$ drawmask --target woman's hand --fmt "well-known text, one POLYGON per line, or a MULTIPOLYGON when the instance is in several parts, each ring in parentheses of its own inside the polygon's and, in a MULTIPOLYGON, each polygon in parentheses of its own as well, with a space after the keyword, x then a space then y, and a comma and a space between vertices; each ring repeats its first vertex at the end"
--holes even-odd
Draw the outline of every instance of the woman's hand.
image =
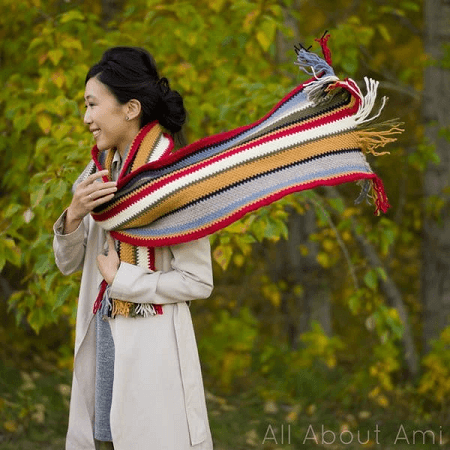
POLYGON ((107 235, 108 251, 107 255, 101 254, 97 256, 97 265, 101 274, 106 282, 111 285, 117 272, 120 264, 120 260, 118 254, 115 249, 114 240, 109 233, 107 235))
POLYGON ((66 234, 75 230, 85 216, 98 206, 112 199, 116 190, 117 192, 116 182, 96 182, 96 180, 103 176, 108 174, 108 170, 103 170, 91 175, 85 180, 79 183, 73 196, 72 201, 66 212, 65 231, 66 234))

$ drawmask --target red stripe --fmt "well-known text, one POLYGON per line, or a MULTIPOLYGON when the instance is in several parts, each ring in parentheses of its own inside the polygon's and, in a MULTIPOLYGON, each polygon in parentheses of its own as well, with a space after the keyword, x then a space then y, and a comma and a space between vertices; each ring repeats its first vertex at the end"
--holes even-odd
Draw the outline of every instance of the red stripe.
MULTIPOLYGON (((318 127, 353 115, 358 110, 360 101, 356 98, 355 104, 352 108, 347 107, 321 117, 312 120, 307 123, 302 123, 287 130, 283 130, 270 136, 266 136, 243 146, 239 147, 234 147, 221 154, 217 155, 208 161, 208 163, 218 161, 213 158, 224 158, 229 156, 238 151, 241 151, 246 149, 277 138, 297 133, 318 127)), ((136 175, 148 170, 155 170, 175 162, 183 157, 182 150, 186 148, 184 148, 170 155, 170 158, 161 158, 157 160, 143 165, 128 175, 118 182, 118 190, 131 180, 136 175)), ((220 139, 216 139, 211 145, 223 141, 220 139)), ((193 164, 188 168, 180 170, 189 170, 197 165, 193 164)), ((179 176, 184 173, 180 171, 175 173, 179 176)), ((199 161, 198 165, 204 163, 199 161)), ((214 138, 219 135, 209 137, 214 138)), ((188 147, 190 147, 198 142, 197 142, 188 147)))
MULTIPOLYGON (((176 152, 165 155, 157 160, 145 165, 133 172, 133 174, 140 173, 144 167, 148 170, 163 167, 172 163, 204 147, 208 147, 231 138, 253 127, 258 125, 274 114, 275 111, 300 91, 309 83, 318 79, 315 78, 311 78, 311 79, 301 84, 291 91, 280 101, 264 116, 255 122, 229 131, 220 133, 202 138, 191 144, 180 149, 176 152)), ((125 184, 129 180, 132 174, 130 174, 122 180, 125 184)))
MULTIPOLYGON (((351 108, 337 111, 331 115, 327 115, 326 117, 322 117, 307 123, 300 124, 288 130, 282 130, 270 136, 265 136, 248 144, 233 148, 211 158, 205 161, 199 162, 166 176, 162 179, 158 181, 150 181, 148 186, 136 193, 118 203, 106 211, 92 214, 95 220, 100 222, 108 219, 119 213, 146 196, 154 192, 158 189, 174 180, 182 178, 214 163, 227 158, 235 154, 273 140, 295 134, 324 125, 330 122, 330 118, 334 121, 353 115, 356 106, 351 108)), ((118 190, 125 184, 127 180, 132 178, 142 171, 149 170, 149 166, 153 164, 152 162, 141 167, 118 182, 118 190)))
MULTIPOLYGON (((128 168, 134 159, 135 155, 137 152, 146 134, 159 122, 153 121, 144 126, 138 133, 133 142, 129 152, 128 153, 126 160, 121 171, 121 175, 126 172, 128 168)), ((119 178, 120 180, 120 175, 119 178)))
POLYGON ((153 247, 148 247, 148 252, 149 258, 148 265, 150 270, 154 271, 156 270, 155 265, 155 248, 153 247))
POLYGON ((277 192, 252 203, 219 221, 205 226, 200 229, 185 234, 156 238, 142 238, 134 237, 120 232, 110 231, 111 235, 116 239, 133 245, 161 247, 171 245, 179 244, 199 239, 222 229, 243 217, 246 214, 260 208, 271 204, 287 195, 305 190, 312 189, 319 186, 333 186, 362 179, 373 179, 378 178, 374 173, 370 174, 358 172, 348 175, 344 175, 334 178, 323 180, 317 180, 290 187, 277 192))

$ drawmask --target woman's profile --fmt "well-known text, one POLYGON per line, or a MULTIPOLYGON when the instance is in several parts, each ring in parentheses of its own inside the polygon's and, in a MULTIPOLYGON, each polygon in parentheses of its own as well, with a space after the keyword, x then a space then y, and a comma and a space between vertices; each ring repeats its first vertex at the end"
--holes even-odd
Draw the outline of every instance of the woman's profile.
POLYGON ((181 244, 162 247, 145 247, 115 240, 96 223, 91 214, 98 206, 108 204, 117 193, 117 183, 126 178, 127 174, 173 150, 173 137, 183 143, 181 132, 186 115, 181 96, 171 89, 166 78, 161 78, 151 55, 143 49, 130 47, 115 47, 106 51, 101 60, 90 69, 86 77, 85 92, 86 111, 84 120, 96 143, 93 150, 97 163, 95 174, 85 170, 74 184, 72 201, 54 225, 54 252, 58 267, 66 275, 82 270, 77 316, 74 367, 66 450, 91 450, 109 448, 120 450, 163 450, 212 449, 199 360, 189 307, 189 301, 209 297, 213 286, 210 249, 208 237, 181 244))

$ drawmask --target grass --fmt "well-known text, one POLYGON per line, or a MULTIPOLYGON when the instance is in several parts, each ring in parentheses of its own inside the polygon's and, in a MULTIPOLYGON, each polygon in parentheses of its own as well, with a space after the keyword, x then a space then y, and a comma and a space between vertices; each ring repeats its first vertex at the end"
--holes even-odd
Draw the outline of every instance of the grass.
MULTIPOLYGON (((319 397, 317 402, 311 402, 311 397, 294 398, 274 401, 264 399, 253 390, 225 396, 206 391, 210 423, 216 450, 250 450, 254 449, 273 450, 311 449, 346 450, 365 449, 388 450, 430 450, 450 448, 450 424, 431 420, 421 422, 406 404, 399 404, 386 408, 355 405, 344 406, 332 398, 319 397), (433 445, 431 431, 436 438, 433 445), (365 446, 359 443, 369 441, 365 446)), ((70 371, 57 369, 51 366, 25 372, 11 366, 0 365, 0 419, 4 427, 0 433, 0 450, 63 450, 67 423, 71 376, 70 371)))

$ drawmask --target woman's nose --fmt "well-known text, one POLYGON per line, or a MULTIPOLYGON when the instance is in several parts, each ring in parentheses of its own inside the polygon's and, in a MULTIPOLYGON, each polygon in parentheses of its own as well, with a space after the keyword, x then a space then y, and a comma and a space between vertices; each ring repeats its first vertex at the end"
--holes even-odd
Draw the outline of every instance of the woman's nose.
POLYGON ((87 108, 86 111, 84 115, 84 123, 86 124, 90 124, 91 122, 91 118, 89 112, 89 111, 87 108))

